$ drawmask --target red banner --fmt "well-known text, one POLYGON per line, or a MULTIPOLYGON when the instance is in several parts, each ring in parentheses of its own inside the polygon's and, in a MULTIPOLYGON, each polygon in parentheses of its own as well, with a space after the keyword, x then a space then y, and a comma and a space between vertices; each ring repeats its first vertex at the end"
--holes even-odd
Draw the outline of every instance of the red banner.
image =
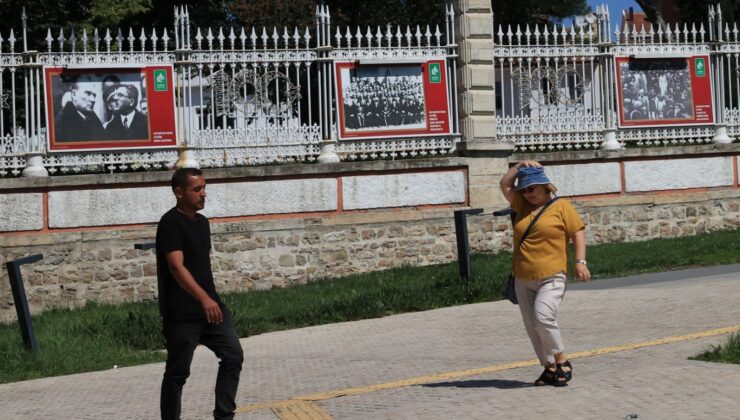
POLYGON ((642 58, 616 57, 615 61, 617 82, 617 93, 620 127, 639 127, 713 124, 714 120, 711 79, 709 65, 709 56, 698 56, 658 58, 642 58))
POLYGON ((335 64, 336 84, 338 95, 338 122, 340 139, 349 139, 387 137, 445 135, 450 133, 450 127, 447 88, 447 80, 444 60, 431 60, 423 63, 361 64, 354 62, 341 62, 335 64))
POLYGON ((98 67, 69 69, 60 67, 45 67, 48 141, 50 151, 129 149, 177 146, 173 70, 171 65, 129 68, 102 68, 98 67))

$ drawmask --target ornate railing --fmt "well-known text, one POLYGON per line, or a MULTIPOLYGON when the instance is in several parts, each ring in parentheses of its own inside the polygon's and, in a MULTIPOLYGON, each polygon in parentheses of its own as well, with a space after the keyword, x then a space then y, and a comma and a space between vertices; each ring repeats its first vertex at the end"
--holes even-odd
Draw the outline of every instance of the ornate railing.
MULTIPOLYGON (((600 147, 617 148, 629 143, 639 145, 667 145, 732 141, 726 135, 740 136, 740 60, 739 32, 736 25, 723 24, 720 6, 710 7, 707 30, 704 24, 673 24, 660 27, 648 25, 637 27, 631 24, 617 25, 612 33, 608 8, 601 6, 577 26, 521 26, 498 25, 494 38, 494 63, 497 122, 497 138, 502 141, 511 141, 521 150, 552 150, 600 147), (620 101, 618 86, 625 81, 619 79, 615 64, 617 57, 649 58, 658 60, 694 56, 709 56, 707 76, 711 77, 714 94, 712 102, 714 114, 713 124, 705 125, 688 123, 684 125, 652 123, 645 117, 645 124, 620 124, 619 113, 626 105, 620 101)), ((658 120, 662 99, 647 96, 638 98, 644 102, 651 101, 650 108, 641 103, 653 119, 658 120)))
POLYGON ((13 176, 29 165, 28 155, 36 156, 35 164, 52 173, 134 170, 171 167, 185 155, 203 167, 263 164, 273 162, 313 161, 327 156, 331 159, 366 159, 451 153, 459 139, 456 111, 454 12, 451 5, 446 5, 446 22, 440 26, 397 27, 389 25, 355 30, 332 27, 328 6, 317 6, 315 25, 307 28, 198 28, 191 25, 188 9, 180 7, 175 9, 175 23, 173 28, 91 31, 47 30, 44 51, 29 51, 24 10, 21 32, 11 30, 7 38, 0 40, 0 176, 13 176), (178 147, 145 149, 72 151, 52 150, 47 146, 47 106, 44 67, 49 66, 71 68, 102 68, 133 67, 162 64, 173 65, 178 147), (441 60, 450 76, 448 91, 451 129, 444 135, 417 135, 338 140, 338 117, 334 62, 384 59, 388 62, 418 62, 422 60, 441 60))

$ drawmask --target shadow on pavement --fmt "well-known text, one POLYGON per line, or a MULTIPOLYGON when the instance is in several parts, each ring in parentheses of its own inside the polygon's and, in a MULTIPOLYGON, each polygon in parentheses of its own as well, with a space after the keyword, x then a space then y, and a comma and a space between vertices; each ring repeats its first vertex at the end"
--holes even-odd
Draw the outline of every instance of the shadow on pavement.
POLYGON ((508 389, 534 387, 535 386, 531 383, 513 380, 494 379, 490 380, 471 380, 433 383, 427 384, 422 384, 423 387, 447 387, 470 388, 491 388, 508 389))

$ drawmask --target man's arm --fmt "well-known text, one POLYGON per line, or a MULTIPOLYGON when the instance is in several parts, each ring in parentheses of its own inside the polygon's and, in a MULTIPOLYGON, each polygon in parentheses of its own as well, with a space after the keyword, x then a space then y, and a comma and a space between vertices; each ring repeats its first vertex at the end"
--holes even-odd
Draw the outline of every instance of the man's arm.
POLYGON ((223 322, 223 314, 219 305, 216 301, 212 299, 196 281, 190 272, 184 265, 184 256, 182 250, 176 250, 167 253, 166 258, 170 272, 177 282, 186 292, 199 301, 206 315, 207 322, 218 324, 223 322))

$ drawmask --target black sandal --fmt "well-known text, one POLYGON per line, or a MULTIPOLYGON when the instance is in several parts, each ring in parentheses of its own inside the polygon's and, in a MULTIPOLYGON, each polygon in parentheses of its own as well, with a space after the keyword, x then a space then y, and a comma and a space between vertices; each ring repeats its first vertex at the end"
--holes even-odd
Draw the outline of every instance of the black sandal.
POLYGON ((556 364, 556 371, 557 373, 555 386, 566 386, 568 382, 572 379, 572 375, 573 369, 569 360, 565 362, 556 364), (568 370, 564 370, 563 368, 568 368, 568 370))
POLYGON ((534 383, 535 386, 556 385, 558 382, 558 370, 551 370, 546 366, 544 370, 540 376, 534 383))

